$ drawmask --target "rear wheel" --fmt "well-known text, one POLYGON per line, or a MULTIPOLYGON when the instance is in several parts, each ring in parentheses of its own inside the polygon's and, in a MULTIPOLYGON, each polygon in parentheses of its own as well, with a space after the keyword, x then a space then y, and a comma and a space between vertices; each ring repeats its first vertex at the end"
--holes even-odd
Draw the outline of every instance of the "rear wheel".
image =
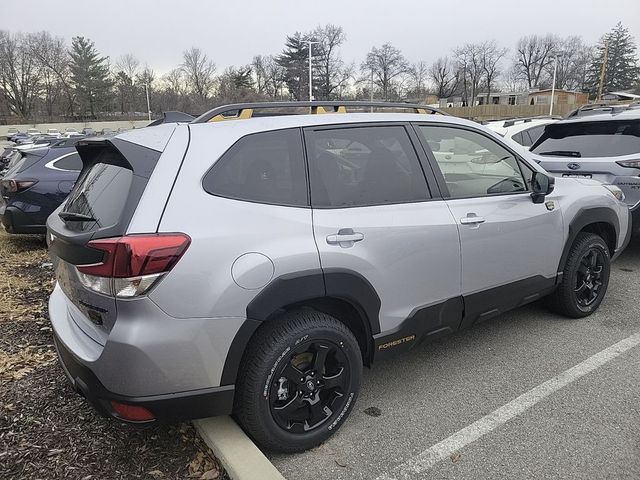
POLYGON ((234 411, 242 426, 261 447, 271 450, 287 452, 303 451, 319 444, 331 436, 346 419, 357 398, 362 374, 362 360, 358 343, 350 330, 343 324, 331 316, 312 310, 301 310, 285 314, 280 318, 261 327, 248 346, 239 374, 234 411))
POLYGON ((561 284, 551 298, 551 307, 557 312, 573 318, 578 318, 588 316, 597 310, 604 297, 608 286, 610 271, 610 256, 608 248, 604 240, 596 234, 581 232, 577 236, 572 246, 564 268, 561 284))

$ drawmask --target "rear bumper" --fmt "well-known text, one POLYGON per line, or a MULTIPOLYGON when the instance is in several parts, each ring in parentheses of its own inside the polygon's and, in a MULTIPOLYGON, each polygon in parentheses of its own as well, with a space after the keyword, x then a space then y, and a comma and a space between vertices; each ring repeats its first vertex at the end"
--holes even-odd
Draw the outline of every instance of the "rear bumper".
POLYGON ((18 208, 11 206, 4 208, 0 208, 0 221, 7 232, 13 234, 42 234, 46 233, 46 226, 34 224, 30 216, 18 208))
POLYGON ((173 421, 231 414, 233 406, 234 390, 233 385, 153 396, 132 397, 119 395, 107 390, 92 371, 81 363, 64 345, 54 332, 54 341, 59 360, 73 388, 90 402, 99 413, 122 420, 114 412, 111 406, 111 400, 125 404, 144 407, 152 413, 157 420, 173 421))

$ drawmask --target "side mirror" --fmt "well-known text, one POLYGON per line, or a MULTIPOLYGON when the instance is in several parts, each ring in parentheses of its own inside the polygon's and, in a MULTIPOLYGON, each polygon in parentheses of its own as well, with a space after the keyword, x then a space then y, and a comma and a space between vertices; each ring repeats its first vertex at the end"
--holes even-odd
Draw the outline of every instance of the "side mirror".
POLYGON ((531 197, 534 203, 543 203, 546 195, 548 195, 553 192, 555 179, 541 172, 534 172, 532 176, 531 186, 532 192, 531 197))

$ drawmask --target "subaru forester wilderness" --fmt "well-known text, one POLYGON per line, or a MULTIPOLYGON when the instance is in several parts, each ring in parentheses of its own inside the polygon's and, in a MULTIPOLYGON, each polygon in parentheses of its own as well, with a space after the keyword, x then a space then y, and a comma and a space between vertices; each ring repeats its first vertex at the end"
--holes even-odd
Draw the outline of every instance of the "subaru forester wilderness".
POLYGON ((248 434, 263 448, 288 452, 305 450, 325 440, 343 424, 358 398, 363 365, 549 295, 549 302, 557 311, 574 318, 589 315, 599 307, 607 288, 611 261, 629 242, 629 212, 619 188, 584 179, 550 177, 539 166, 515 152, 498 135, 473 122, 442 115, 426 106, 399 104, 304 102, 300 103, 233 105, 212 110, 189 124, 165 125, 77 143, 84 168, 69 198, 48 218, 48 238, 58 280, 50 299, 50 314, 60 360, 73 386, 103 413, 130 422, 184 419, 233 413, 248 434))

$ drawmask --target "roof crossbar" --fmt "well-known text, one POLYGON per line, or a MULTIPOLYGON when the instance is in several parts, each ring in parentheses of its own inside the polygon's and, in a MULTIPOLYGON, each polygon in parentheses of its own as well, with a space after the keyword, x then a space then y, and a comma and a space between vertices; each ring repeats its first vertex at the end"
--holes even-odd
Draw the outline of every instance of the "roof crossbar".
MULTIPOLYGON (((258 113, 257 110, 273 110, 287 108, 304 108, 309 110, 296 113, 290 115, 310 113, 314 114, 347 113, 349 109, 370 109, 407 110, 420 114, 434 114, 449 115, 440 109, 420 104, 404 103, 349 101, 291 101, 289 102, 271 102, 243 103, 224 105, 210 110, 195 119, 192 123, 201 123, 250 118, 254 116, 265 116, 263 112, 258 113)), ((282 113, 274 113, 271 115, 282 115, 282 113)))

